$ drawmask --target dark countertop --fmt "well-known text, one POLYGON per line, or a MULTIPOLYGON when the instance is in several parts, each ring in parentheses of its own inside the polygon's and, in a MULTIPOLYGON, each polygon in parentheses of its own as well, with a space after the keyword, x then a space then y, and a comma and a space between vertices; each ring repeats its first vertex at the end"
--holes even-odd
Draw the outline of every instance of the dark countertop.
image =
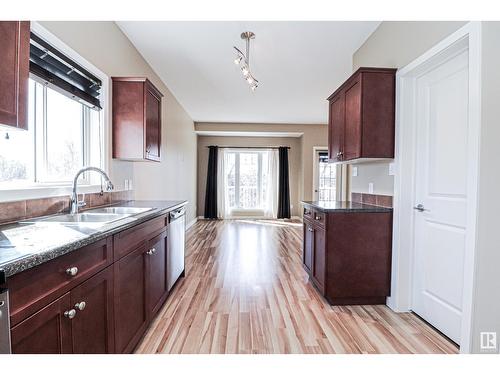
POLYGON ((385 207, 372 205, 362 203, 347 201, 302 201, 303 204, 311 206, 320 211, 329 213, 330 212, 392 212, 392 208, 385 207))
POLYGON ((20 223, 0 226, 0 268, 7 277, 21 272, 78 249, 82 247, 156 217, 186 205, 188 201, 129 201, 115 204, 107 207, 131 207, 154 208, 145 212, 127 217, 96 228, 82 225, 72 225, 40 222, 31 224, 20 223))

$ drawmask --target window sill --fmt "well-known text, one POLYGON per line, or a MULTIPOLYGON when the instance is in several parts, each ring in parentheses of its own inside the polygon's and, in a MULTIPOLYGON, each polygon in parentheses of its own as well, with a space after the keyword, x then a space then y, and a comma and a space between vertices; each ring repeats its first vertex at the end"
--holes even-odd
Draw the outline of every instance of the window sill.
MULTIPOLYGON (((0 202, 16 201, 20 200, 44 198, 54 197, 58 196, 71 195, 72 191, 72 184, 41 184, 39 185, 28 186, 15 189, 9 188, 0 188, 0 202)), ((78 185, 78 193, 91 193, 100 192, 101 188, 101 184, 95 184, 91 185, 78 185)))

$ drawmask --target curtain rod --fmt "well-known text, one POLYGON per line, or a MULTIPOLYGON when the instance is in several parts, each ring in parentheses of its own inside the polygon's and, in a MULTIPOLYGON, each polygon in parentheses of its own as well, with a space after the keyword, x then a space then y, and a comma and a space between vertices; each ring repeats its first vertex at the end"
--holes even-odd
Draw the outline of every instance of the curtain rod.
POLYGON ((207 148, 212 147, 224 148, 235 149, 278 149, 281 147, 283 147, 287 149, 291 149, 290 148, 289 146, 261 146, 263 147, 255 146, 206 146, 207 148))

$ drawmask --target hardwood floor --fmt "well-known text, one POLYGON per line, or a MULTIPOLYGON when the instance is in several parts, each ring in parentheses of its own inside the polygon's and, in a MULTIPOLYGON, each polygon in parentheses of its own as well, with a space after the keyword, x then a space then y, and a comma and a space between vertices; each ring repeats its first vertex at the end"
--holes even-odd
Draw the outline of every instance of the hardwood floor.
POLYGON ((138 347, 136 353, 457 353, 457 347, 412 313, 397 314, 385 306, 357 306, 331 307, 309 283, 301 261, 302 224, 298 222, 231 220, 227 221, 199 221, 189 231, 187 237, 186 278, 180 280, 138 347))

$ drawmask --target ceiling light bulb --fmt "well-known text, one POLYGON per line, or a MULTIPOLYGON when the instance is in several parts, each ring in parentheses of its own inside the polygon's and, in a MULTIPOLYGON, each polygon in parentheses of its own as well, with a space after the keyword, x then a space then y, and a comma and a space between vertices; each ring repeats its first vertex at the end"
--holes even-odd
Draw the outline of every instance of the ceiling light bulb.
POLYGON ((239 65, 242 59, 239 55, 234 61, 235 65, 239 65))
POLYGON ((249 84, 251 84, 255 81, 254 80, 253 78, 249 76, 247 79, 246 79, 249 84))
POLYGON ((257 89, 257 84, 256 86, 255 84, 251 86, 251 90, 254 91, 255 91, 256 87, 257 89))
POLYGON ((249 75, 249 71, 247 67, 244 67, 241 69, 244 77, 247 77, 249 75))

